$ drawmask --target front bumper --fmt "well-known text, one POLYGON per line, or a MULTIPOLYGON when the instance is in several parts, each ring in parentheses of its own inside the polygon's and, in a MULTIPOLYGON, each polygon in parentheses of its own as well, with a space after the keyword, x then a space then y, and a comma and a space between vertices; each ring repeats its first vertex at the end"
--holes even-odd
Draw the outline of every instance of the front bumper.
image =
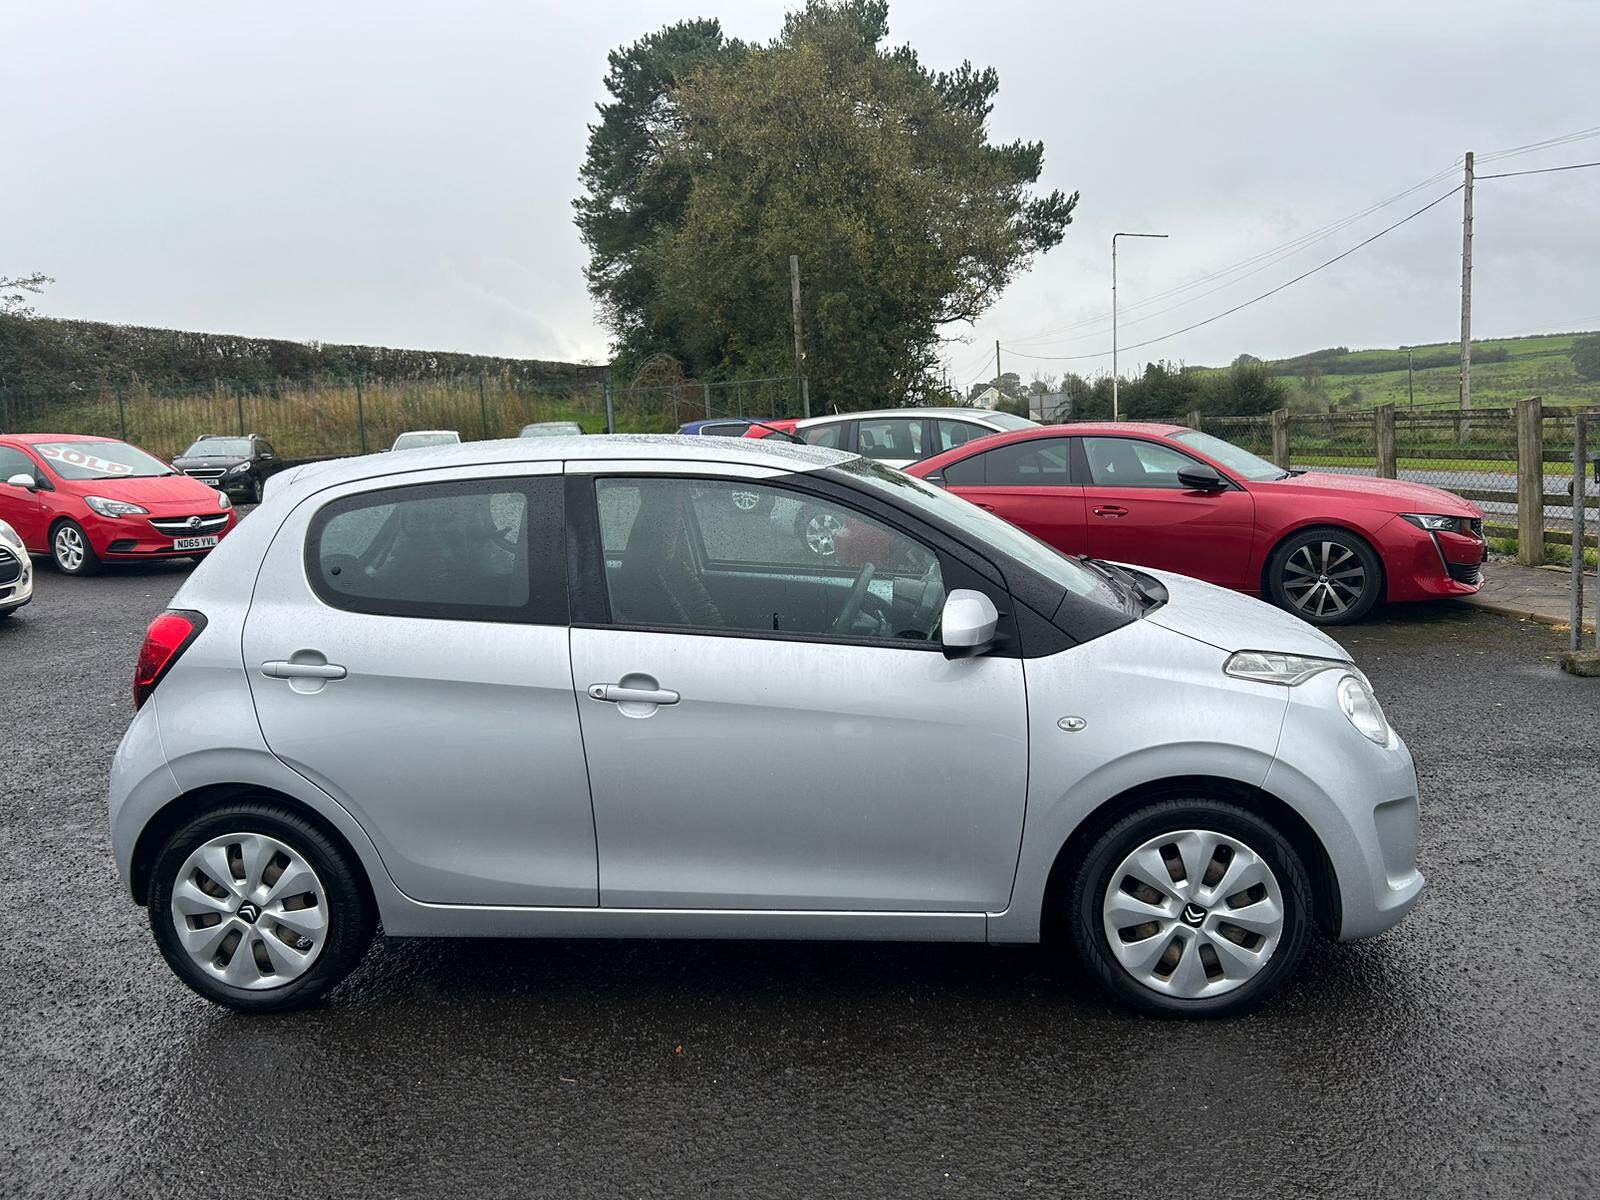
POLYGON ((1487 543, 1481 535, 1425 531, 1396 516, 1379 532, 1387 578, 1387 599, 1401 601, 1475 595, 1482 585, 1482 565, 1487 559, 1487 543))
POLYGON ((4 544, 0 549, 0 611, 10 611, 28 604, 33 599, 33 564, 26 552, 4 544))
POLYGON ((217 511, 197 511, 197 506, 172 506, 172 511, 153 510, 149 515, 109 518, 92 514, 80 521, 97 556, 103 560, 116 561, 172 557, 185 557, 206 553, 207 549, 177 548, 176 541, 190 537, 217 537, 219 542, 236 526, 237 518, 232 509, 217 511), (196 515, 206 518, 207 523, 196 529, 162 529, 151 523, 173 521, 196 515), (227 518, 220 525, 215 522, 220 518, 227 518))
POLYGON ((1292 689, 1277 756, 1263 785, 1266 791, 1287 801, 1308 821, 1327 854, 1336 882, 1338 909, 1335 934, 1341 942, 1371 936, 1394 926, 1418 902, 1426 883, 1417 865, 1419 842, 1419 799, 1414 762, 1402 739, 1391 734, 1391 745, 1379 747, 1354 729, 1337 704, 1336 687, 1345 672, 1331 669, 1292 689))

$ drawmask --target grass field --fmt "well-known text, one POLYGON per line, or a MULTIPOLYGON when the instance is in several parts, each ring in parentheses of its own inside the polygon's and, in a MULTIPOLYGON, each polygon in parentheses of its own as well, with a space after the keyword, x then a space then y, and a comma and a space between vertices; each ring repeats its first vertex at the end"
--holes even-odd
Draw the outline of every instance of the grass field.
MULTIPOLYGON (((1472 399, 1476 406, 1506 405, 1536 395, 1553 405, 1600 405, 1600 381, 1579 380, 1571 363, 1572 343, 1583 333, 1565 333, 1473 342, 1475 354, 1504 350, 1504 361, 1475 361, 1472 370, 1472 399)), ((1356 350, 1338 357, 1338 373, 1327 371, 1309 378, 1301 367, 1288 361, 1266 363, 1269 370, 1289 383, 1291 407, 1318 410, 1346 411, 1371 408, 1383 404, 1406 405, 1409 401, 1406 369, 1384 369, 1405 358, 1405 348, 1356 350), (1374 364, 1371 372, 1358 369, 1364 361, 1374 364)), ((1414 396, 1417 406, 1454 403, 1459 397, 1458 364, 1420 367, 1414 373, 1414 396)), ((1455 355, 1457 342, 1410 346, 1418 363, 1455 355)))

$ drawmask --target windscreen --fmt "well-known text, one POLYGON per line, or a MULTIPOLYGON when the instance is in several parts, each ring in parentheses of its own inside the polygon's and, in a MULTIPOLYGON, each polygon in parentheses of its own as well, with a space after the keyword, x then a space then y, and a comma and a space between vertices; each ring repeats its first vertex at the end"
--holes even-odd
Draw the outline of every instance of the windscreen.
POLYGON ((150 477, 175 474, 167 465, 133 446, 117 441, 77 441, 34 444, 33 448, 62 479, 77 481, 111 478, 150 477))
POLYGON ((209 456, 232 457, 250 457, 252 452, 249 440, 237 438, 206 438, 195 441, 180 457, 198 457, 209 456))

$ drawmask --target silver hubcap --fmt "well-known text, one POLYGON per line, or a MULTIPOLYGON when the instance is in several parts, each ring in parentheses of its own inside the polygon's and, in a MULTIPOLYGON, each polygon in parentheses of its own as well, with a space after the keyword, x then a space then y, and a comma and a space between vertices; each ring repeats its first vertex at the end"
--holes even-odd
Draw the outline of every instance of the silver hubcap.
POLYGON ((65 526, 57 532, 54 542, 55 555, 59 565, 70 571, 76 570, 83 564, 85 547, 82 536, 76 528, 71 526, 65 526))
POLYGON ((1112 873, 1103 904, 1103 926, 1111 951, 1123 968, 1142 985, 1165 995, 1186 999, 1206 998, 1229 992, 1255 977, 1272 957, 1284 929, 1284 904, 1277 879, 1267 863, 1244 843, 1221 833, 1192 829, 1160 834, 1132 851, 1112 873))
POLYGON ((1318 617, 1341 615, 1359 600, 1367 585, 1367 572, 1353 549, 1338 542, 1325 540, 1300 547, 1289 558, 1284 567, 1282 585, 1292 604, 1306 614, 1318 617))
POLYGON ((219 982, 245 989, 260 990, 283 986, 305 973, 320 954, 329 931, 326 891, 308 862, 287 844, 265 834, 240 832, 214 838, 194 850, 184 862, 172 891, 171 916, 181 944, 195 964, 219 982))
POLYGON ((824 513, 812 517, 807 524, 805 534, 806 543, 812 552, 820 556, 832 555, 836 550, 835 535, 841 526, 841 522, 834 514, 824 513))

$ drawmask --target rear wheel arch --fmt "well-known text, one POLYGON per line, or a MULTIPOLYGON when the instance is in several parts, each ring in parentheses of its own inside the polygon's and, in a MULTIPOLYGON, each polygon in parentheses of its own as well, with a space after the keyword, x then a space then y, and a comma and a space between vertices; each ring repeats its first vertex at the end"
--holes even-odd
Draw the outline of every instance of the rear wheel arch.
POLYGON ((1286 542, 1295 537, 1319 530, 1328 530, 1352 537, 1362 542, 1373 555, 1378 564, 1380 588, 1379 596, 1380 600, 1387 598, 1389 582, 1385 560, 1378 546, 1370 536, 1359 528, 1333 520, 1320 520, 1293 527, 1281 533, 1266 549, 1261 560, 1259 583, 1261 597, 1271 596, 1270 572, 1274 558, 1286 542))
POLYGON ((1046 882, 1041 919, 1041 933, 1044 940, 1066 935, 1066 899, 1079 866, 1100 835, 1127 814, 1156 801, 1175 799, 1214 799, 1237 804, 1272 825, 1294 849, 1304 863, 1312 886, 1314 924, 1327 936, 1335 936, 1342 920, 1337 878, 1328 853, 1309 823, 1289 804, 1260 788, 1234 780, 1210 776, 1179 776, 1137 785, 1105 801, 1078 825, 1058 851, 1046 882))
POLYGON ((216 784, 197 788, 176 797, 151 816, 136 840, 130 864, 130 886, 135 903, 145 905, 148 901, 153 870, 163 848, 177 829, 207 811, 240 801, 256 801, 273 804, 289 810, 317 829, 341 853, 365 892, 368 901, 376 911, 376 896, 364 860, 337 826, 311 806, 282 791, 255 784, 216 784))

